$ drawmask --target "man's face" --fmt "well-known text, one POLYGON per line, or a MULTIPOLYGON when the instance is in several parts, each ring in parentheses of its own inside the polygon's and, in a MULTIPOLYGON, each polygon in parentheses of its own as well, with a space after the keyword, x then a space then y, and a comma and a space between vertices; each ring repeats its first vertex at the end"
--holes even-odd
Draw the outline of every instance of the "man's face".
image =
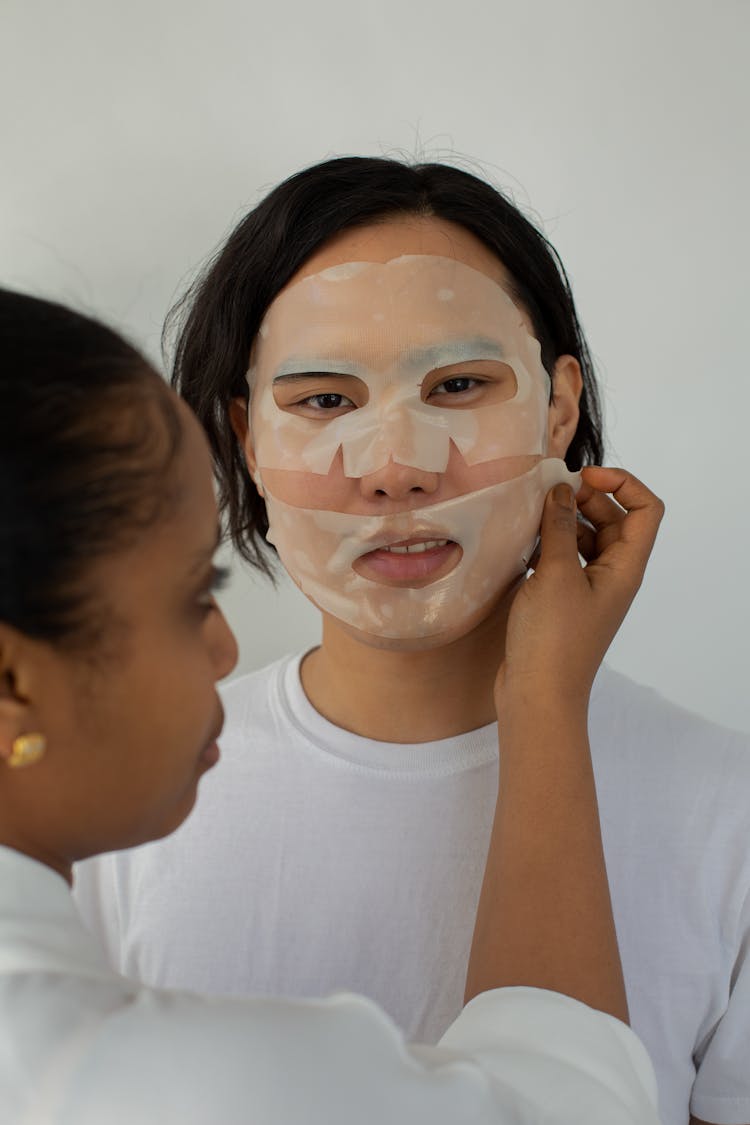
MULTIPOLYGON (((271 305, 251 355, 249 460, 268 507, 271 539, 293 579, 319 607, 362 636, 393 647, 425 647, 451 639, 473 627, 523 570, 534 542, 550 473, 547 455, 550 382, 528 320, 496 278, 458 255, 441 230, 440 253, 422 252, 387 257, 389 238, 363 261, 341 257, 313 273, 313 261, 271 305)), ((503 269, 489 254, 495 275, 503 269)))

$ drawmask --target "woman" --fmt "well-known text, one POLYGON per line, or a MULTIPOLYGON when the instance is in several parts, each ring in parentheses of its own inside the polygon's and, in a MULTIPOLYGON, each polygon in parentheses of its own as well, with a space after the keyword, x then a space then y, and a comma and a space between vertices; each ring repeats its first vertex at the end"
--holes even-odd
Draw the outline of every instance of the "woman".
MULTIPOLYGON (((318 1002, 218 1001, 148 989, 113 974, 77 918, 69 892, 72 864, 99 852, 136 845, 172 832, 190 812, 201 776, 217 764, 222 713, 214 682, 231 670, 236 658, 235 641, 214 601, 217 521, 208 450, 197 421, 132 348, 105 327, 54 304, 1 291, 0 459, 3 500, 0 600, 0 1035, 0 1110, 5 1123, 231 1122, 558 1121, 641 1125, 657 1121, 653 1076, 645 1052, 629 1028, 602 855, 586 731, 586 699, 599 661, 637 589, 661 516, 661 503, 627 473, 595 469, 581 489, 581 508, 610 542, 585 572, 578 565, 574 494, 565 486, 547 500, 539 570, 519 592, 509 623, 508 654, 495 690, 503 718, 506 793, 499 804, 467 983, 468 1007, 437 1048, 406 1048, 392 1023, 369 1001, 344 995, 318 1002), (557 854, 532 846, 522 862, 517 842, 542 802, 548 807, 557 854), (564 631, 577 621, 579 641, 575 662, 561 657, 564 631), (525 701, 544 683, 549 706, 532 717, 525 701), (628 515, 595 487, 614 488, 628 515), (565 591, 561 616, 550 613, 565 591)), ((383 950, 384 966, 400 954, 383 950)))
MULTIPOLYGON (((267 534, 292 578, 322 612, 322 644, 236 681, 224 689, 226 771, 211 777, 198 815, 172 841, 81 871, 80 900, 117 966, 149 982, 222 993, 316 995, 342 986, 375 998, 413 1039, 436 1042, 459 1012, 499 779, 494 680, 503 659, 513 585, 534 545, 545 481, 602 459, 602 437, 592 368, 568 286, 551 248, 519 212, 490 186, 455 168, 351 157, 308 168, 271 192, 237 227, 189 296, 177 340, 174 381, 208 433, 234 545, 245 558, 268 570, 267 534), (382 969, 381 950, 398 949, 398 961, 382 969)), ((745 1046, 750 1036, 750 853, 750 760, 746 742, 681 711, 606 668, 598 677, 589 720, 608 865, 632 1017, 655 1061, 667 1121, 750 1122, 745 1046)))

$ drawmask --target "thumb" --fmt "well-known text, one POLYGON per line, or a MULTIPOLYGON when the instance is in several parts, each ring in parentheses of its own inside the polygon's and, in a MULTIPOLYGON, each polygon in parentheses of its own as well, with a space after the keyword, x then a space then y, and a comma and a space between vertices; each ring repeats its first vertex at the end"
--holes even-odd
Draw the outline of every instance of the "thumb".
POLYGON ((575 497, 572 489, 568 484, 558 483, 547 495, 543 512, 541 526, 541 559, 538 569, 543 569, 551 563, 574 563, 579 567, 578 552, 576 511, 575 497))

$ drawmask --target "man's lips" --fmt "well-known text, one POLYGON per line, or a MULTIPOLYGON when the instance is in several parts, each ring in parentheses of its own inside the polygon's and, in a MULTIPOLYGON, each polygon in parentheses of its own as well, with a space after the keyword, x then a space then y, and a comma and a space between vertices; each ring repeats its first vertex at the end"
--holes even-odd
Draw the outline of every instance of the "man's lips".
POLYGON ((427 585, 449 573, 459 562, 463 552, 460 546, 454 541, 434 534, 430 536, 423 535, 382 545, 360 556, 353 565, 353 569, 361 576, 387 585, 416 588, 427 585))

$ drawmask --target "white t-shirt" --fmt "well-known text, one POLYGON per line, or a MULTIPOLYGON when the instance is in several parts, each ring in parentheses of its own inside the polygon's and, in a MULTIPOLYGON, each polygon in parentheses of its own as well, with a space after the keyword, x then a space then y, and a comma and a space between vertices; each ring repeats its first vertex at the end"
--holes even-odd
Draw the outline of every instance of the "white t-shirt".
POLYGON ((455 1125, 456 1121, 485 1125, 603 1125, 657 1125, 655 1080, 645 1050, 625 1024, 565 997, 535 989, 504 989, 485 993, 466 1008, 438 1047, 407 1047, 395 1026, 370 1000, 344 994, 323 1001, 210 1000, 184 993, 157 991, 131 983, 113 973, 81 923, 63 878, 40 863, 0 846, 0 1119, 4 1125, 301 1125, 455 1125))
MULTIPOLYGON (((380 1004, 411 1039, 435 1043, 460 1011, 471 939, 497 795, 497 734, 495 724, 436 743, 409 745, 371 742, 332 725, 314 710, 301 689, 298 655, 230 683, 222 692, 228 719, 221 741, 223 761, 202 780, 197 810, 170 839, 79 866, 77 892, 85 918, 103 940, 117 969, 149 983, 222 994, 324 995, 339 988, 364 994, 380 1004)), ((654 1059, 665 1125, 686 1125, 690 1114, 723 1125, 750 1123, 750 749, 748 739, 701 720, 609 669, 601 670, 591 697, 590 730, 606 856, 632 1022, 654 1059)))

